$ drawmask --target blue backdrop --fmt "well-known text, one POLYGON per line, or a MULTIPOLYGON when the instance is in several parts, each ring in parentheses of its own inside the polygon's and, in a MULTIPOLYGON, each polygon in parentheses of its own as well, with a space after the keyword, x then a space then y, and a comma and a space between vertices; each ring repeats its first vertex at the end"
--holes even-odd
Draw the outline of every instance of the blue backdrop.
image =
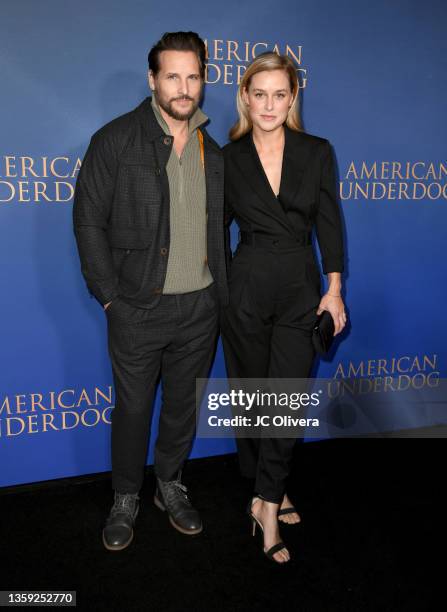
MULTIPOLYGON (((80 163, 92 133, 109 120, 137 106, 148 93, 146 78, 148 49, 166 31, 194 29, 207 41, 209 52, 208 82, 203 107, 211 119, 209 131, 223 146, 235 117, 235 97, 238 77, 252 57, 270 48, 289 53, 296 63, 302 87, 303 117, 306 131, 330 139, 336 153, 347 243, 346 301, 352 326, 329 359, 319 363, 318 375, 328 377, 392 375, 423 383, 430 376, 444 376, 447 356, 443 307, 446 301, 444 239, 446 220, 446 84, 447 40, 445 33, 447 6, 443 1, 290 0, 201 4, 198 0, 168 2, 104 0, 76 2, 18 0, 4 4, 0 23, 2 99, 0 165, 1 342, 0 429, 1 486, 110 470, 109 442, 112 376, 107 352, 105 316, 97 302, 90 298, 81 275, 72 228, 72 193, 80 163)), ((233 440, 196 440, 192 457, 224 453, 234 450, 233 440)), ((225 374, 220 346, 212 374, 221 377, 225 374)), ((151 463, 159 398, 148 459, 151 463)))

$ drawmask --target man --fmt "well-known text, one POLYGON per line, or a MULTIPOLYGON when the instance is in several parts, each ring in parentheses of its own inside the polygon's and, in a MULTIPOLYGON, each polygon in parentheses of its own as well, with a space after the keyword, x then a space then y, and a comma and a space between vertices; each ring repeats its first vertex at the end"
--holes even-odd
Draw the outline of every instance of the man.
POLYGON ((219 306, 227 303, 227 295, 223 224, 223 163, 220 149, 203 127, 208 118, 199 108, 204 83, 205 65, 205 44, 194 32, 166 33, 149 53, 149 84, 153 94, 132 111, 113 120, 93 135, 82 165, 76 186, 74 206, 74 226, 84 278, 90 291, 105 308, 108 327, 108 344, 113 372, 116 399, 112 417, 112 486, 115 491, 115 500, 103 530, 103 543, 108 550, 123 550, 132 541, 146 459, 154 395, 158 378, 161 372, 163 396, 155 454, 156 490, 154 500, 157 507, 166 511, 173 526, 183 534, 197 534, 203 529, 200 515, 190 502, 186 488, 181 482, 181 473, 195 434, 195 379, 207 376, 212 363, 218 331, 219 306))

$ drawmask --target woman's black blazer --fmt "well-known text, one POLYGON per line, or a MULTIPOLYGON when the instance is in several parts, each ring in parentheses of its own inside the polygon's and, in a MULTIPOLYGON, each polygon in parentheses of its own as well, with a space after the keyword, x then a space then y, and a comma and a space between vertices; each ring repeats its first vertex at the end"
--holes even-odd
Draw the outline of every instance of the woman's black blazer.
POLYGON ((275 196, 262 169, 253 140, 251 131, 240 139, 224 146, 225 172, 225 202, 227 227, 235 217, 241 231, 254 232, 274 238, 296 237, 297 233, 310 232, 315 228, 322 259, 323 272, 342 272, 344 268, 343 238, 340 207, 338 202, 332 150, 328 140, 302 132, 297 132, 285 126, 285 143, 279 197, 279 201, 275 196))

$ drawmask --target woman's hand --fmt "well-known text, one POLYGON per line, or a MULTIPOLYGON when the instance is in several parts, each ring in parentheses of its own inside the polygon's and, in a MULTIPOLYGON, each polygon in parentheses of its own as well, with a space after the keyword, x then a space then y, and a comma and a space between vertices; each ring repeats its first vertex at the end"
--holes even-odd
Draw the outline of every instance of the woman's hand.
POLYGON ((340 333, 346 325, 347 318, 343 301, 341 297, 332 295, 329 292, 323 295, 316 314, 319 315, 325 310, 329 311, 333 319, 335 328, 334 332, 334 336, 340 333))

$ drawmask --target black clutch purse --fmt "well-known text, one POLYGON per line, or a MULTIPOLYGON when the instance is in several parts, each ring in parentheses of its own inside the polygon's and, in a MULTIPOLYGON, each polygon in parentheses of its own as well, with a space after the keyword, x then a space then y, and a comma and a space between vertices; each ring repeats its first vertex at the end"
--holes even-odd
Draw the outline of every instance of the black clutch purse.
POLYGON ((323 313, 319 316, 313 329, 312 339, 313 345, 316 351, 321 354, 324 354, 328 352, 333 342, 335 329, 332 315, 327 311, 323 311, 323 313))

